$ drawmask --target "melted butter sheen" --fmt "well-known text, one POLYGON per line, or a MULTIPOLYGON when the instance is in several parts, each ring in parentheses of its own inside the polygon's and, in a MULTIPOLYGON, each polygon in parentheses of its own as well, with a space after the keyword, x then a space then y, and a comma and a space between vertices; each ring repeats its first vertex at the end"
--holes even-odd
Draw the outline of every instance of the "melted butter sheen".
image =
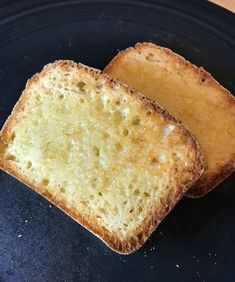
POLYGON ((171 177, 176 169, 180 174, 184 173, 184 169, 191 166, 185 160, 191 158, 194 153, 186 139, 182 140, 178 133, 179 129, 172 122, 165 120, 159 115, 151 113, 151 109, 144 105, 138 100, 123 93, 122 89, 115 90, 108 87, 103 80, 91 77, 73 70, 69 70, 64 75, 54 67, 48 74, 29 86, 28 90, 28 98, 23 112, 19 113, 19 121, 14 127, 14 139, 6 150, 6 154, 13 156, 12 161, 20 172, 40 185, 54 197, 64 202, 78 213, 86 214, 94 218, 110 233, 118 233, 120 237, 124 237, 139 226, 146 219, 150 216, 152 210, 156 204, 165 204, 161 196, 166 199, 174 192, 171 182, 171 177))

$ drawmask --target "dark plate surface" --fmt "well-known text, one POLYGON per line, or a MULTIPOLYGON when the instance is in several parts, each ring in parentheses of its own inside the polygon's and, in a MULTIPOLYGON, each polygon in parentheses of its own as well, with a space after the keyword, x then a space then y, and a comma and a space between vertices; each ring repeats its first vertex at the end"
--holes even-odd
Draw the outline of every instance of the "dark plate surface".
MULTIPOLYGON (((112 252, 100 241, 54 206, 8 175, 0 171, 0 281, 219 281, 235 281, 235 179, 234 174, 206 197, 194 200, 184 198, 163 222, 144 247, 135 254, 128 256, 121 256, 112 252)), ((22 1, 7 1, 1 0, 0 5, 0 124, 1 127, 21 93, 28 78, 41 69, 43 65, 56 59, 72 59, 102 69, 117 52, 117 49, 123 49, 139 41, 151 41, 170 48, 184 56, 195 64, 204 66, 213 76, 233 93, 235 92, 235 15, 206 1, 59 1, 46 0, 22 1)), ((210 122, 216 122, 216 118, 210 122)))

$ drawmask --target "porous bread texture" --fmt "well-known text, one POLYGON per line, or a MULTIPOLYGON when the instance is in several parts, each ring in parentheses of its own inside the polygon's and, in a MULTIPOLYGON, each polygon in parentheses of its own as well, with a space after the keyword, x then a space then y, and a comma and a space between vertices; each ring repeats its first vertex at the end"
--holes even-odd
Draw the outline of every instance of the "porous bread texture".
POLYGON ((199 145, 183 125, 157 105, 136 92, 102 74, 97 70, 69 61, 58 61, 46 66, 42 72, 34 76, 29 82, 19 101, 1 131, 0 140, 1 145, 0 164, 1 168, 11 174, 49 200, 99 237, 115 251, 126 254, 137 250, 147 239, 162 219, 172 208, 202 172, 202 155, 199 145))
POLYGON ((202 68, 198 68, 190 63, 180 56, 170 50, 151 43, 137 43, 133 49, 132 47, 120 52, 109 64, 104 70, 107 74, 136 89, 157 102, 181 120, 197 138, 203 149, 205 158, 205 170, 200 178, 188 192, 186 196, 193 197, 201 197, 210 191, 221 182, 235 170, 235 98, 202 68))

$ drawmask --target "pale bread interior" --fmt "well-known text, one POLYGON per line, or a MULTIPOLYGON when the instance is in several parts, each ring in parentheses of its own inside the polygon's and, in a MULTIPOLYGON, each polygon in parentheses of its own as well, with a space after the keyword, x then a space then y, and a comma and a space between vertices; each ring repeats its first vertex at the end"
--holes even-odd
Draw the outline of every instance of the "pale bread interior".
POLYGON ((138 97, 127 93, 127 89, 117 83, 111 83, 106 77, 70 62, 66 63, 60 62, 45 68, 43 72, 31 80, 28 84, 19 103, 2 131, 6 141, 1 150, 2 167, 61 207, 65 207, 66 212, 72 211, 73 217, 106 241, 111 237, 120 242, 140 239, 136 236, 142 232, 159 210, 159 219, 165 215, 160 213, 168 206, 172 206, 176 200, 185 192, 187 185, 198 178, 202 169, 199 148, 185 128, 172 119, 164 116, 145 103, 138 97))

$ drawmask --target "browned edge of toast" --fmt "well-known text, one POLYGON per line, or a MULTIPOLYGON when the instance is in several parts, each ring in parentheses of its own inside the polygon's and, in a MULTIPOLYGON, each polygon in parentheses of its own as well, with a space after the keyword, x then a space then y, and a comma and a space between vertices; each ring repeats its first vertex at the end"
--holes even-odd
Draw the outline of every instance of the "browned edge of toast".
MULTIPOLYGON (((136 43, 134 47, 130 47, 126 49, 121 51, 111 60, 109 64, 105 67, 104 72, 108 74, 111 72, 112 68, 116 66, 123 57, 130 52, 136 50, 140 50, 145 47, 159 50, 162 52, 174 62, 179 64, 186 69, 190 69, 199 77, 201 81, 205 81, 217 90, 219 90, 225 99, 235 106, 235 97, 217 81, 212 77, 210 73, 203 69, 203 67, 198 67, 191 63, 181 56, 169 49, 149 42, 144 42, 142 43, 136 43)), ((216 173, 212 173, 209 175, 202 175, 196 183, 190 188, 186 194, 187 197, 193 198, 197 198, 201 197, 205 195, 212 190, 226 178, 230 175, 235 171, 235 159, 230 159, 226 164, 221 166, 216 173)))
POLYGON ((50 68, 59 67, 64 68, 71 67, 81 69, 85 72, 97 78, 101 76, 111 88, 118 86, 124 89, 128 95, 132 95, 137 99, 141 100, 143 104, 150 106, 154 112, 161 114, 165 118, 175 123, 181 130, 182 136, 188 136, 191 140, 192 149, 195 150, 195 158, 192 171, 192 177, 187 183, 181 184, 177 187, 178 191, 176 194, 174 199, 159 210, 158 208, 153 215, 141 228, 137 228, 136 233, 138 240, 130 240, 122 241, 106 232, 98 223, 98 222, 81 214, 76 213, 75 211, 66 206, 66 204, 49 193, 39 184, 37 184, 26 177, 16 172, 12 166, 0 155, 0 168, 19 180, 55 205, 102 240, 106 245, 116 252, 122 254, 128 254, 134 252, 142 246, 161 221, 175 205, 189 188, 199 177, 203 171, 203 156, 201 148, 194 136, 189 132, 179 120, 170 114, 155 102, 145 97, 138 92, 115 80, 98 70, 67 60, 60 60, 50 64, 46 65, 41 72, 36 74, 27 82, 26 87, 17 103, 14 107, 12 112, 5 123, 0 133, 0 153, 8 143, 10 136, 11 128, 17 120, 17 114, 23 109, 28 97, 27 87, 45 75, 50 68))

